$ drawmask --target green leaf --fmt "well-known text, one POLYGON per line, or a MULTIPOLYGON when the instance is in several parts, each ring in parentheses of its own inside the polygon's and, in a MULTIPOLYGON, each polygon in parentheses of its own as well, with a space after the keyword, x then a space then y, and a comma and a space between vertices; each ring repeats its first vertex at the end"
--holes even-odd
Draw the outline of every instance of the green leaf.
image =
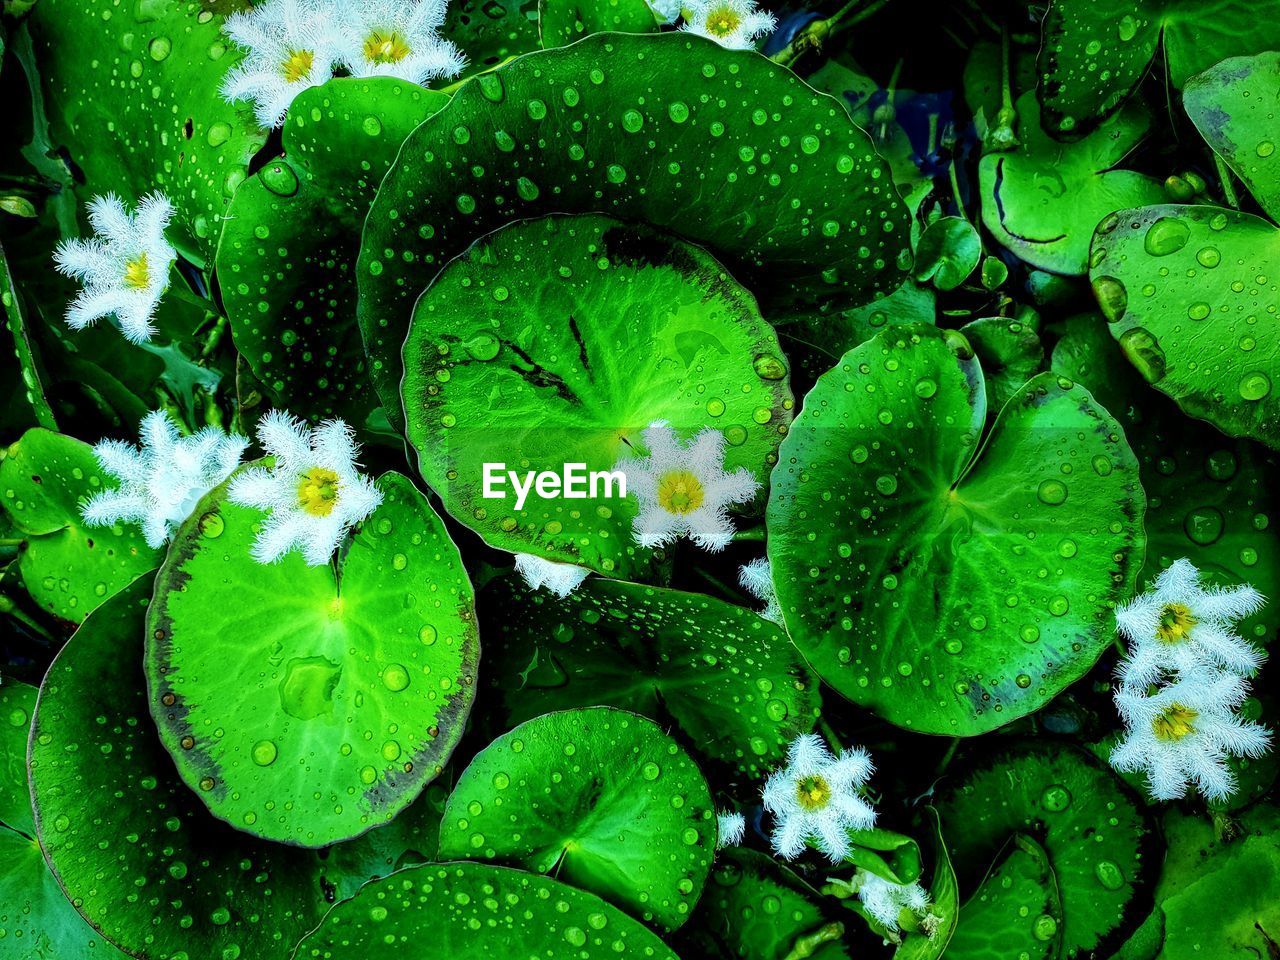
POLYGON ((974 320, 959 329, 972 346, 979 361, 984 376, 988 411, 997 412, 1040 370, 1044 359, 1043 347, 1035 329, 1021 318, 989 317, 974 320))
POLYGON ((1276 127, 1274 105, 1280 97, 1280 53, 1266 52, 1250 57, 1236 57, 1224 60, 1188 80, 1183 91, 1183 101, 1187 114, 1210 146, 1242 181, 1272 220, 1280 219, 1280 157, 1276 153, 1276 140, 1280 135, 1276 127))
POLYGON ((704 251, 641 226, 625 226, 602 216, 548 218, 511 225, 486 238, 445 268, 418 301, 405 348, 404 410, 421 472, 452 516, 474 528, 492 546, 585 566, 611 576, 653 578, 660 554, 637 545, 633 537, 636 499, 620 497, 618 484, 587 487, 589 473, 613 471, 620 459, 638 457, 644 427, 664 419, 685 438, 710 425, 725 432, 725 469, 747 468, 764 481, 790 422, 792 402, 785 360, 772 328, 761 320, 754 300, 704 251), (583 464, 581 499, 545 498, 532 491, 519 510, 512 483, 506 479, 502 499, 485 498, 485 463, 505 464, 502 470, 562 472, 566 463, 583 464))
POLYGON ((181 252, 196 261, 211 260, 227 203, 265 137, 246 104, 228 104, 219 92, 226 73, 239 61, 239 54, 222 33, 223 18, 198 4, 168 0, 122 4, 114 0, 41 0, 28 16, 54 139, 66 146, 85 179, 84 196, 114 191, 133 201, 152 191, 164 191, 178 210, 168 235, 181 252))
POLYGON ((919 282, 931 281, 938 290, 947 291, 960 286, 975 269, 981 256, 982 244, 977 232, 963 217, 946 216, 934 221, 924 232, 917 247, 914 277, 919 282))
MULTIPOLYGON (((1081 750, 1059 743, 1007 750, 979 767, 943 796, 938 807, 962 885, 978 876, 1013 835, 1020 834, 1038 837, 1056 876, 1062 908, 1062 958, 1109 955, 1105 946, 1142 918, 1143 898, 1138 896, 1148 881, 1153 833, 1129 790, 1108 770, 1081 750)), ((963 915, 953 946, 965 930, 963 915)))
POLYGON ((36 704, 37 688, 6 677, 0 685, 0 824, 29 837, 35 836, 26 765, 27 744, 31 719, 36 704))
MULTIPOLYGON (((31 751, 32 790, 41 845, 62 886, 92 925, 123 949, 145 960, 234 956, 264 960, 288 960, 298 939, 318 923, 333 894, 351 892, 359 882, 389 870, 401 857, 384 854, 385 835, 381 830, 319 854, 263 841, 215 820, 177 775, 172 761, 155 735, 148 709, 142 652, 145 610, 152 586, 142 578, 101 606, 62 649, 46 676, 34 718, 31 751)), ((425 822, 416 804, 401 815, 409 825, 425 822)))
POLYGON ((538 0, 539 30, 541 45, 545 48, 566 45, 591 34, 607 31, 634 33, 657 32, 658 25, 654 12, 646 0, 538 0))
POLYGON ((1042 130, 1034 93, 1027 93, 1018 100, 1020 146, 1011 152, 986 154, 980 162, 979 175, 983 222, 1000 243, 1033 267, 1069 275, 1082 275, 1088 270, 1089 241, 1097 222, 1117 209, 1161 202, 1165 196, 1161 183, 1143 174, 1115 168, 1150 130, 1151 117, 1144 107, 1134 103, 1079 142, 1064 145, 1053 140, 1042 130))
POLYGON ((703 595, 591 578, 564 600, 522 588, 506 578, 489 583, 479 596, 479 609, 496 612, 483 617, 487 683, 502 705, 500 721, 505 727, 554 710, 603 704, 641 713, 668 728, 694 753, 730 767, 735 773, 757 780, 785 759, 787 745, 796 735, 811 731, 818 708, 818 687, 782 630, 752 611, 703 595))
POLYGON ((1280 329, 1268 319, 1274 298, 1270 279, 1280 267, 1280 230, 1258 217, 1211 206, 1160 205, 1119 212, 1098 225, 1091 255, 1090 281, 1113 334, 1134 366, 1155 388, 1173 398, 1186 413, 1208 421, 1229 436, 1250 437, 1275 448, 1280 446, 1280 339, 1280 329))
POLYGON ((363 79, 341 78, 303 91, 295 100, 283 130, 283 156, 273 160, 237 188, 218 250, 217 268, 225 306, 238 351, 269 392, 272 402, 314 420, 340 415, 360 425, 377 402, 367 378, 361 339, 355 323, 356 292, 353 272, 361 226, 378 185, 405 137, 416 125, 449 100, 448 95, 389 77, 363 79))
POLYGON ((0 960, 127 960, 127 955, 119 952, 92 929, 76 911, 64 894, 35 841, 0 826, 0 960))
POLYGON ((843 695, 897 725, 922 732, 967 736, 986 732, 1040 708, 1091 667, 1113 637, 1112 606, 1130 591, 1142 552, 1142 501, 1135 460, 1118 426, 1086 390, 1050 373, 1036 376, 1012 397, 980 445, 986 410, 983 376, 968 344, 958 333, 921 327, 889 330, 846 354, 840 365, 819 378, 779 453, 767 514, 773 578, 789 633, 814 670, 843 695))
POLYGON ((4 250, 0 247, 0 310, 3 314, 6 326, 13 339, 15 355, 20 370, 22 394, 37 425, 52 430, 57 430, 57 424, 46 396, 45 388, 32 347, 24 308, 4 250))
POLYGON ((377 481, 385 501, 361 526, 334 566, 307 567, 296 551, 275 564, 259 565, 249 551, 263 513, 228 502, 225 485, 208 494, 177 533, 156 581, 156 600, 148 615, 146 664, 153 716, 182 778, 217 817, 254 836, 315 848, 352 837, 395 817, 435 778, 459 739, 473 698, 478 645, 471 586, 445 527, 406 477, 390 472, 377 481))
POLYGON ((930 806, 925 809, 932 824, 935 863, 931 883, 928 889, 931 901, 930 911, 940 920, 932 936, 919 934, 907 936, 894 953, 894 960, 938 960, 945 955, 957 925, 960 910, 959 893, 956 877, 942 832, 941 821, 936 808, 930 806))
POLYGON ((684 950, 686 956, 733 957, 743 960, 779 960, 803 957, 818 960, 848 960, 850 953, 843 943, 844 923, 831 907, 835 902, 823 898, 786 866, 761 853, 743 848, 732 848, 721 853, 698 908, 695 924, 691 924, 690 949, 684 950), (802 945, 808 947, 808 952, 799 952, 802 945))
POLYGON ((573 957, 577 960, 678 960, 651 931, 593 894, 536 874, 484 864, 463 862, 417 866, 365 886, 356 897, 334 906, 321 925, 298 945, 297 957, 325 957, 331 960, 393 960, 411 949, 414 960, 492 960, 496 957, 573 957))
POLYGON ((78 623, 108 597, 160 562, 162 553, 147 546, 139 528, 134 526, 88 527, 80 516, 80 504, 111 481, 104 481, 90 446, 76 439, 35 427, 10 446, 0 466, 0 503, 25 541, 18 562, 27 590, 40 607, 68 622, 78 623))
MULTIPOLYGON (((1186 556, 1213 582, 1225 587, 1250 582, 1266 597, 1280 596, 1280 545, 1271 528, 1271 479, 1280 473, 1276 455, 1252 441, 1228 439, 1208 425, 1187 419, 1173 403, 1134 376, 1102 317, 1094 313, 1070 317, 1052 356, 1052 370, 1085 384, 1108 409, 1114 411, 1134 446, 1147 503, 1144 524, 1147 537, 1146 559, 1137 581, 1147 584, 1175 560, 1186 556)), ((1238 632, 1258 644, 1269 644, 1280 629, 1280 607, 1270 603, 1239 623, 1238 632)))
POLYGON ((948 960, 1004 960, 1013 956, 1030 960, 1055 960, 1059 955, 1062 940, 1063 912, 1051 863, 1044 849, 1028 836, 1015 835, 1002 856, 960 911, 959 922, 946 954, 948 960))
POLYGON ((867 136, 849 121, 839 103, 806 87, 791 71, 749 51, 731 51, 685 32, 642 36, 599 34, 572 45, 524 57, 461 87, 450 104, 411 133, 382 185, 365 226, 358 266, 359 318, 376 386, 389 412, 395 410, 401 372, 400 351, 414 299, 442 266, 481 236, 511 221, 557 212, 597 212, 647 222, 704 245, 767 306, 847 299, 850 307, 899 286, 908 257, 908 216, 867 136))
POLYGON ((1142 80, 1162 42, 1168 79, 1174 88, 1181 88, 1188 77, 1228 57, 1280 48, 1280 22, 1249 0, 1056 0, 1050 5, 1042 27, 1039 94, 1048 129, 1056 135, 1081 135, 1117 109, 1142 80))
POLYGON ((462 77, 490 70, 512 57, 539 49, 538 0, 454 0, 449 3, 441 35, 455 43, 468 59, 462 77))
POLYGON ((442 819, 438 859, 488 859, 550 875, 599 896, 658 929, 670 932, 684 923, 698 899, 709 872, 716 844, 716 819, 708 787, 696 765, 655 723, 637 715, 606 706, 550 713, 518 725, 479 752, 459 778, 442 819))

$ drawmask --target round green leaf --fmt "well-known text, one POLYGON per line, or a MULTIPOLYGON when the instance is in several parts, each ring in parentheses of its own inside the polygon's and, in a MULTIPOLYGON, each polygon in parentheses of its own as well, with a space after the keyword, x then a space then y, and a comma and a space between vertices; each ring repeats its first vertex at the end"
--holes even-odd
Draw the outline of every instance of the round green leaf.
POLYGON ((451 513, 497 547, 585 566, 610 575, 633 578, 654 575, 656 552, 636 545, 631 531, 637 502, 601 484, 593 497, 585 483, 590 472, 608 472, 643 447, 642 430, 661 419, 688 438, 707 425, 725 432, 725 469, 747 467, 763 482, 776 458, 777 445, 790 423, 792 401, 783 354, 772 329, 759 316, 754 300, 704 251, 641 226, 625 226, 606 217, 553 217, 511 225, 480 241, 445 269, 418 302, 404 351, 404 396, 409 440, 418 452, 419 469, 451 513), (545 498, 532 491, 519 509, 510 479, 501 490, 504 499, 485 498, 485 463, 505 464, 504 470, 561 472, 566 463, 582 463, 585 498, 545 498))
POLYGON ((0 960, 126 960, 127 955, 120 952, 95 932, 76 911, 49 870, 39 845, 27 836, 0 827, 0 960))
POLYGON ((448 5, 445 21, 439 33, 456 44, 466 57, 467 63, 462 75, 467 76, 492 69, 514 56, 539 49, 538 0, 452 0, 448 5))
POLYGON ((1115 168, 1150 130, 1150 114, 1141 105, 1133 104, 1079 142, 1064 145, 1053 140, 1042 130, 1034 93, 1027 93, 1018 100, 1020 146, 1011 152, 989 153, 981 159, 979 174, 983 222, 1000 243, 1033 267, 1070 275, 1084 274, 1088 268, 1089 243, 1093 229, 1102 218, 1118 209, 1160 202, 1165 196, 1161 183, 1143 174, 1115 168))
POLYGON ((208 495, 178 532, 156 581, 156 601, 148 613, 146 665, 153 717, 183 779, 217 817, 256 836, 310 847, 325 846, 391 820, 437 775, 460 736, 472 701, 478 648, 472 591, 458 554, 439 519, 407 478, 390 472, 377 481, 385 499, 345 547, 336 566, 308 567, 296 552, 271 565, 259 565, 249 553, 262 513, 225 500, 225 484, 208 495))
POLYGON ((1062 941, 1063 913, 1053 869, 1045 850, 1028 836, 1014 835, 1001 860, 995 864, 975 893, 962 907, 956 929, 946 953, 947 960, 1001 960, 1017 956, 1021 960, 1055 960, 1059 955, 1062 941))
POLYGON ((632 33, 655 32, 659 27, 653 10, 646 0, 538 0, 539 31, 542 47, 547 48, 568 44, 594 33, 609 31, 632 33))
POLYGON ((1274 105, 1280 98, 1280 53, 1266 52, 1250 57, 1229 58, 1190 78, 1183 91, 1183 103, 1189 117, 1211 147, 1241 179, 1263 209, 1273 220, 1280 219, 1280 156, 1276 152, 1277 131, 1274 105))
POLYGON ((88 527, 81 518, 80 504, 111 480, 104 481, 91 447, 77 439, 34 427, 10 446, 0 466, 0 503, 24 541, 18 563, 26 587, 37 605, 66 621, 78 623, 105 599, 160 562, 162 552, 148 547, 139 527, 134 526, 88 527))
POLYGON ((207 10, 205 4, 145 0, 123 4, 115 0, 40 0, 27 19, 37 59, 53 140, 64 145, 85 179, 86 195, 115 191, 133 200, 158 189, 169 197, 178 212, 167 235, 183 253, 196 260, 212 259, 227 202, 247 172, 249 161, 266 140, 248 108, 227 102, 219 92, 225 77, 241 57, 222 32, 223 17, 207 10))
POLYGON ((1021 318, 987 317, 972 321, 961 328, 961 332, 972 346, 980 363, 984 378, 988 411, 998 412, 1042 366, 1044 358, 1043 346, 1035 329, 1021 318))
POLYGON ((936 220, 925 230, 918 243, 914 271, 915 279, 920 282, 931 281, 938 290, 947 291, 960 286, 976 268, 982 252, 981 240, 973 226, 964 218, 947 216, 936 220))
POLYGON ((1274 448, 1280 447, 1280 331, 1270 317, 1276 295, 1280 255, 1280 230, 1258 217, 1212 206, 1161 205, 1121 211, 1099 224, 1092 246, 1090 278, 1101 308, 1111 324, 1110 329, 1135 367, 1154 387, 1173 398, 1186 413, 1209 421, 1229 436, 1252 437, 1274 448))
POLYGON ((460 777, 442 817, 438 860, 469 858, 492 860, 552 875, 574 886, 592 892, 659 929, 672 930, 684 923, 698 899, 709 872, 716 844, 716 820, 708 786, 693 760, 651 720, 606 706, 550 713, 518 725, 478 753, 460 777))
POLYGON ((356 292, 353 272, 361 226, 380 181, 404 138, 416 125, 449 100, 447 96, 391 77, 340 78, 302 92, 295 100, 283 130, 283 156, 274 159, 239 187, 228 210, 228 220, 218 249, 217 266, 224 304, 238 351, 267 390, 273 402, 316 421, 339 414, 359 425, 377 403, 365 371, 362 342, 355 321, 356 292))
POLYGON ((755 780, 784 760, 788 743, 798 734, 811 731, 818 708, 818 688, 782 629, 752 611, 705 596, 591 577, 564 600, 527 589, 506 578, 492 581, 480 594, 478 608, 495 612, 483 617, 488 685, 502 704, 502 722, 507 726, 554 710, 602 704, 638 712, 672 731, 688 749, 755 780))
POLYGON ((642 36, 598 34, 572 45, 523 57, 459 88, 451 103, 411 133, 377 195, 365 227, 358 267, 359 318, 376 386, 389 412, 394 409, 401 375, 400 350, 414 299, 441 267, 479 237, 511 221, 556 212, 599 212, 654 224, 707 247, 767 305, 849 298, 851 306, 898 287, 905 267, 908 219, 883 161, 836 101, 807 87, 791 71, 749 51, 731 51, 685 32, 642 36))
POLYGON ((572 957, 578 960, 678 960, 660 939, 636 921, 594 895, 549 878, 512 869, 476 863, 425 864, 366 885, 356 897, 334 906, 320 926, 297 946, 296 960, 419 960, 491 960, 495 957, 572 957))
MULTIPOLYGON (((1266 597, 1280 596, 1280 542, 1273 533, 1271 479, 1280 472, 1278 456, 1252 441, 1226 438, 1211 426, 1187 419, 1172 402, 1135 377, 1100 315, 1086 314, 1069 318, 1052 357, 1052 370, 1085 384, 1108 409, 1115 411, 1134 447, 1147 504, 1144 522, 1148 548, 1138 583, 1148 583, 1175 560, 1188 557, 1211 581, 1226 587, 1248 581, 1266 597)), ((1259 644, 1268 645, 1280 630, 1280 605, 1268 604, 1238 624, 1240 634, 1259 644)))
MULTIPOLYGON (((1061 743, 1035 748, 1013 748, 976 769, 940 801, 939 810, 961 882, 978 877, 1014 834, 1038 836, 1056 877, 1063 915, 1061 934, 1063 960, 1079 956, 1108 956, 1107 944, 1114 946, 1141 917, 1142 899, 1138 894, 1148 880, 1152 831, 1130 792, 1112 773, 1082 751, 1061 743)), ((963 915, 952 945, 966 935, 963 915)))
POLYGON ((28 836, 34 836, 34 831, 26 765, 27 744, 31 719, 36 702, 37 688, 10 678, 5 678, 0 685, 0 824, 28 836))
POLYGON ((1039 66, 1041 82, 1038 88, 1048 128, 1057 135, 1076 135, 1086 132, 1118 108, 1143 79, 1162 40, 1169 82, 1180 89, 1188 77, 1225 58, 1280 48, 1280 21, 1246 0, 1056 0, 1050 4, 1043 23, 1039 66))
POLYGON ((1085 389, 1050 374, 1037 375, 1011 398, 980 445, 986 409, 983 376, 963 336, 922 327, 890 330, 846 354, 840 365, 819 378, 779 453, 767 514, 773 578, 789 633, 816 673, 847 697, 904 728, 955 736, 977 735, 1034 711, 1086 672, 1113 638, 1112 605, 1130 591, 1143 548, 1141 492, 1134 458, 1118 426, 1085 389))
POLYGON ((699 905, 695 925, 691 924, 690 949, 684 950, 686 956, 738 958, 745 960, 777 960, 788 957, 803 957, 818 960, 848 960, 850 952, 843 942, 844 922, 831 908, 836 901, 823 898, 785 865, 757 851, 733 847, 719 855, 709 883, 699 905))

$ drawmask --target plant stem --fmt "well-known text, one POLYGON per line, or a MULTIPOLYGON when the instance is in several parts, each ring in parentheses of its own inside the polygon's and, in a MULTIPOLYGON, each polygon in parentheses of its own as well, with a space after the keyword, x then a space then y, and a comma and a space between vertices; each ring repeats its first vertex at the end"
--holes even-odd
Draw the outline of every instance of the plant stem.
POLYGON ((763 526, 758 526, 736 531, 733 535, 733 542, 758 541, 763 541, 765 538, 765 530, 763 526))
POLYGON ((212 329, 207 336, 199 357, 200 362, 206 361, 215 351, 223 335, 228 324, 227 316, 219 314, 212 329))
POLYGON ((1001 26, 1001 81, 1002 85, 1001 94, 1002 110, 1009 111, 1013 110, 1013 104, 1010 78, 1011 74, 1010 40, 1007 27, 1001 26))
POLYGON ((1227 203, 1234 209, 1239 209, 1239 200, 1234 187, 1233 176, 1230 170, 1220 156, 1214 151, 1214 158, 1218 174, 1221 182, 1223 193, 1227 203))
POLYGON ((864 9, 854 12, 864 0, 848 0, 840 9, 829 17, 812 21, 799 31, 785 47, 770 58, 774 61, 785 66, 790 66, 809 50, 818 49, 832 36, 838 31, 851 27, 873 15, 887 4, 890 0, 874 0, 864 9))
POLYGON ((960 740, 959 736, 951 739, 947 749, 944 755, 941 759, 934 775, 939 776, 945 772, 954 756, 957 751, 960 740))

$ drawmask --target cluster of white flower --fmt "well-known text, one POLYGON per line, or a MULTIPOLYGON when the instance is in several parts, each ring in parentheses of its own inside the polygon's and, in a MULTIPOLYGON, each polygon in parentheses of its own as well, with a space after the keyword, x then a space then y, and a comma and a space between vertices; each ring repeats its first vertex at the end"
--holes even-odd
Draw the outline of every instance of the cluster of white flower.
POLYGON ((1234 622, 1259 610, 1265 599, 1248 584, 1231 589, 1201 586, 1199 571, 1187 559, 1179 559, 1157 577, 1151 589, 1116 611, 1117 627, 1129 644, 1128 653, 1119 665, 1115 702, 1127 730, 1110 757, 1118 771, 1145 772, 1153 798, 1164 800, 1182 797, 1190 784, 1210 800, 1221 800, 1233 793, 1237 784, 1226 762, 1231 757, 1258 757, 1270 747, 1270 731, 1241 717, 1237 711, 1248 695, 1248 680, 1262 662, 1262 654, 1234 632, 1234 622))
POLYGON ((227 76, 222 93, 229 100, 252 100, 257 121, 267 127, 279 126, 296 94, 307 88, 322 84, 343 70, 356 77, 389 76, 420 84, 457 75, 466 63, 456 46, 440 37, 437 31, 445 19, 447 0, 267 0, 248 11, 228 16, 223 28, 229 37, 248 52, 241 63, 227 76))
POLYGON ((835 863, 843 861, 850 851, 848 831, 871 829, 876 823, 876 810, 860 795, 874 769, 869 753, 861 747, 843 750, 838 757, 832 754, 820 735, 809 734, 797 737, 789 747, 787 765, 769 775, 763 789, 764 809, 776 817, 771 839, 775 851, 785 859, 796 859, 812 842, 835 863))
MULTIPOLYGON (((228 496, 232 502, 271 511, 251 550, 258 562, 272 563, 296 547, 309 565, 325 564, 351 528, 375 510, 383 496, 356 468, 357 447, 351 429, 341 420, 326 421, 313 430, 286 413, 275 411, 263 416, 258 427, 259 444, 275 459, 272 468, 251 467, 232 478, 228 496)), ((82 506, 82 515, 89 525, 109 525, 119 522, 140 523, 149 546, 160 547, 169 539, 205 494, 231 476, 238 466, 249 440, 211 426, 185 438, 164 411, 154 411, 145 417, 140 428, 141 447, 118 441, 102 441, 93 450, 103 471, 118 481, 117 487, 99 492, 82 506)))
POLYGON ((651 7, 662 23, 671 24, 683 18, 682 30, 710 39, 730 49, 752 49, 759 39, 772 32, 776 26, 776 19, 768 13, 758 10, 756 0, 649 0, 651 7))
MULTIPOLYGON (((929 912, 930 904, 929 895, 918 882, 899 883, 880 876, 868 870, 858 869, 852 879, 851 885, 867 913, 892 935, 899 930, 902 911, 907 910, 923 921, 930 918, 936 921, 929 912)), ((924 923, 926 933, 932 924, 924 923)))
POLYGON ((550 561, 533 555, 520 553, 515 555, 515 569, 532 589, 545 588, 560 598, 568 597, 592 572, 587 568, 571 564, 550 561))
POLYGON ((739 584, 758 600, 762 601, 766 606, 759 612, 760 616, 778 625, 782 625, 782 614, 773 583, 770 564, 767 558, 758 558, 739 568, 739 584))

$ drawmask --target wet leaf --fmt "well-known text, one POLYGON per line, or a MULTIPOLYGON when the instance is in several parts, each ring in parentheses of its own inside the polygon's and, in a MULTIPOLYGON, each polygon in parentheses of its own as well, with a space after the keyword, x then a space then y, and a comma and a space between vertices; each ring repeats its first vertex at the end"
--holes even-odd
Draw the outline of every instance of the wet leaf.
POLYGON ((473 698, 478 647, 472 590, 455 547, 425 499, 402 474, 387 473, 377 482, 385 501, 359 528, 336 566, 308 567, 296 551, 275 564, 261 565, 249 553, 262 513, 225 500, 225 485, 208 494, 178 532, 157 579, 155 605, 149 610, 146 663, 153 716, 182 778, 214 815, 251 835, 316 848, 360 834, 395 817, 437 776, 460 736, 473 698))
POLYGON ((1000 317, 987 317, 972 321, 959 329, 973 347, 981 367, 985 383, 988 412, 997 412, 1040 370, 1044 359, 1044 351, 1036 330, 1023 320, 1000 317))
POLYGON ((788 743, 798 734, 811 731, 818 704, 818 687, 781 628, 750 611, 707 596, 592 578, 564 600, 519 587, 509 578, 490 583, 479 595, 478 606, 492 613, 481 618, 485 635, 487 683, 504 704, 502 722, 511 725, 552 710, 603 704, 634 711, 660 723, 694 752, 755 780, 783 761, 788 743))
POLYGON ((925 230, 917 246, 914 273, 915 279, 920 282, 931 281, 938 290, 947 291, 960 286, 976 268, 982 252, 981 240, 972 225, 962 217, 949 216, 938 219, 925 230))
POLYGON ((35 836, 26 765, 27 742, 38 691, 36 687, 6 677, 0 685, 0 824, 28 837, 35 836))
POLYGON ((658 24, 653 11, 646 0, 538 0, 540 44, 545 48, 566 45, 593 33, 608 31, 631 33, 657 32, 658 24))
POLYGON ((1054 960, 1061 950, 1063 914, 1053 869, 1045 850, 1031 838, 1016 834, 982 883, 961 909, 960 922, 945 955, 956 960, 1002 959, 1015 956, 1029 960, 1054 960))
POLYGON ((690 757, 651 720, 607 706, 552 712, 516 726, 480 752, 461 775, 444 811, 437 860, 470 859, 493 861, 547 874, 597 895, 659 930, 670 931, 684 924, 706 881, 716 844, 716 820, 707 783, 690 757))
POLYGON ((465 77, 492 69, 512 57, 538 49, 539 45, 538 18, 538 0, 452 0, 448 5, 445 22, 441 29, 441 35, 455 43, 467 59, 467 66, 461 76, 465 77))
POLYGON ((631 531, 638 501, 621 495, 620 483, 589 475, 609 473, 645 449, 641 432, 654 421, 667 421, 683 440, 710 426, 725 432, 725 469, 747 468, 764 482, 792 416, 788 369, 772 328, 761 320, 754 299, 702 250, 641 227, 629 227, 605 217, 549 218, 512 225, 481 241, 443 270, 417 303, 405 348, 404 409, 419 468, 451 515, 475 529, 493 546, 584 566, 606 574, 631 578, 654 577, 656 551, 638 546, 631 531), (521 505, 506 471, 562 474, 567 463, 580 464, 575 499, 531 492, 521 505), (497 464, 502 485, 488 491, 485 464, 497 464))
POLYGON ((315 421, 339 414, 359 426, 378 402, 367 379, 361 339, 354 318, 356 302, 354 271, 359 232, 380 181, 409 131, 448 100, 447 95, 392 78, 365 79, 343 78, 303 91, 295 100, 283 130, 283 153, 239 186, 230 206, 217 260, 222 295, 237 349, 272 395, 271 400, 315 421))
POLYGON ((1229 436, 1252 437, 1274 448, 1280 447, 1280 390, 1275 382, 1280 375, 1280 332, 1268 317, 1276 294, 1280 262, 1280 231, 1261 218, 1216 207, 1162 205, 1120 211, 1100 224, 1093 240, 1090 276, 1095 295, 1115 337, 1137 371, 1157 389, 1173 398, 1186 413, 1208 421, 1229 436))
POLYGON ((790 72, 751 52, 731 51, 685 32, 645 36, 600 34, 573 45, 525 57, 461 88, 450 103, 411 134, 381 188, 366 224, 358 267, 359 318, 376 386, 389 412, 395 410, 400 377, 399 352, 414 299, 440 268, 479 237, 510 221, 555 212, 599 212, 650 223, 706 246, 767 307, 848 297, 850 307, 900 285, 907 255, 908 217, 866 135, 849 121, 839 104, 807 87, 790 72), (763 161, 777 151, 789 158, 786 165, 763 161))
POLYGON ((1020 146, 1011 152, 987 154, 980 162, 979 171, 983 223, 1003 246, 1034 267, 1074 276, 1087 272, 1090 235, 1100 220, 1117 209, 1159 202, 1166 196, 1160 183, 1147 175, 1115 168, 1149 131, 1151 119, 1144 107, 1133 103, 1083 139, 1066 145, 1053 141, 1041 128, 1035 94, 1027 93, 1018 100, 1020 146))
POLYGON ((840 365, 818 379, 780 452, 766 516, 774 582, 790 636, 816 672, 843 695, 905 729, 958 736, 983 733, 1037 709, 1086 672, 1112 640, 1112 605, 1130 591, 1143 546, 1137 465, 1118 425, 1084 388, 1046 373, 1025 384, 1002 409, 979 452, 986 407, 983 375, 964 337, 926 327, 887 331, 845 355, 840 365))

